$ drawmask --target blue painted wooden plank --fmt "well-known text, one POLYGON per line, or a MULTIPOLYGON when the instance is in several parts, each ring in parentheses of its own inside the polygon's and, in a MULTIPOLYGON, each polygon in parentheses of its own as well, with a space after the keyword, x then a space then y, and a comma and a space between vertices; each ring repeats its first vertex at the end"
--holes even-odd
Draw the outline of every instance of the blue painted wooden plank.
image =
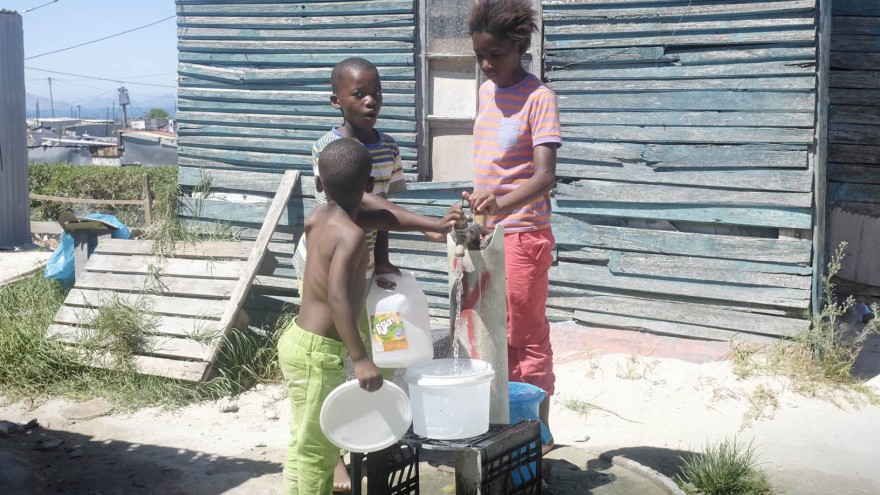
POLYGON ((760 76, 764 77, 779 76, 792 76, 812 74, 815 68, 801 64, 790 64, 783 61, 712 65, 642 67, 625 65, 612 68, 593 68, 582 70, 555 70, 551 69, 545 74, 545 78, 550 81, 585 80, 648 79, 712 78, 729 77, 747 77, 760 76))
POLYGON ((570 138, 595 141, 611 141, 652 143, 737 144, 749 144, 757 142, 790 144, 811 143, 813 134, 811 129, 762 128, 758 127, 648 127, 600 125, 592 126, 562 126, 563 140, 570 138))
MULTIPOLYGON (((236 102, 265 103, 282 102, 288 104, 318 104, 330 106, 331 91, 329 87, 321 91, 285 90, 265 90, 256 88, 244 90, 225 88, 204 88, 200 89, 182 88, 178 89, 178 100, 203 100, 221 102, 236 102)), ((383 108, 391 106, 414 106, 414 95, 387 94, 383 92, 383 99, 382 104, 383 108)))
MULTIPOLYGON (((280 102, 276 104, 267 104, 236 102, 208 101, 182 99, 177 102, 179 111, 257 114, 304 116, 317 116, 341 119, 340 111, 327 104, 286 104, 280 102)), ((383 119, 409 120, 415 120, 415 109, 410 107, 402 107, 390 106, 381 110, 383 119)))
MULTIPOLYGON (((833 122, 829 125, 828 138, 831 142, 842 144, 849 144, 872 145, 880 143, 880 126, 857 124, 850 124, 833 122)), ((880 106, 872 108, 874 117, 880 116, 880 106)))
POLYGON ((867 146, 844 144, 835 143, 831 142, 829 146, 828 162, 880 165, 880 146, 867 146))
POLYGON ((860 35, 835 35, 831 37, 831 48, 832 52, 847 52, 870 53, 875 53, 880 52, 880 36, 860 35))
MULTIPOLYGON (((264 67, 281 66, 290 68, 297 67, 333 67, 339 62, 352 56, 351 53, 290 54, 282 53, 210 53, 179 51, 178 58, 181 63, 203 64, 218 66, 257 66, 264 67)), ((413 64, 414 55, 410 53, 403 54, 397 53, 372 53, 369 57, 376 65, 393 66, 409 66, 413 64)))
POLYGON ((802 14, 759 16, 747 18, 723 17, 706 19, 688 20, 681 18, 666 19, 653 17, 615 22, 614 20, 600 19, 593 22, 574 19, 561 21, 546 20, 543 30, 547 36, 556 38, 565 36, 589 39, 601 39, 619 36, 627 36, 633 33, 643 33, 648 36, 678 36, 692 33, 741 32, 765 30, 788 30, 815 27, 815 16, 811 13, 800 13, 802 14))
POLYGON ((766 29, 761 31, 706 33, 690 33, 686 32, 671 34, 645 33, 639 36, 607 37, 588 39, 574 34, 563 36, 554 36, 549 33, 545 35, 545 50, 588 48, 605 48, 618 47, 625 48, 633 46, 688 46, 757 44, 780 43, 809 43, 815 41, 815 29, 811 27, 788 29, 781 29, 770 24, 766 29))
POLYGON ((832 17, 831 26, 831 30, 832 36, 840 34, 847 35, 880 35, 880 17, 872 17, 842 16, 838 15, 832 17))
POLYGON ((878 89, 880 89, 880 71, 831 71, 829 84, 831 88, 878 89))
POLYGON ((831 52, 831 70, 873 70, 880 66, 880 54, 876 53, 857 53, 845 52, 845 53, 831 52))
POLYGON ((702 186, 694 186, 643 184, 631 184, 601 180, 581 180, 568 184, 558 184, 556 198, 560 205, 567 204, 567 199, 588 205, 597 204, 612 204, 616 203, 627 204, 642 202, 658 205, 685 205, 711 207, 720 206, 753 207, 759 206, 793 208, 809 208, 812 200, 812 194, 808 192, 747 191, 716 188, 708 189, 702 186))
POLYGON ((812 268, 801 265, 785 265, 733 260, 724 260, 645 254, 613 252, 608 263, 608 269, 613 275, 648 277, 666 280, 699 281, 729 284, 787 288, 803 290, 810 290, 812 268))
POLYGON ((662 184, 700 186, 748 190, 796 192, 810 192, 812 188, 812 170, 768 169, 681 170, 656 170, 642 163, 598 164, 573 162, 569 157, 560 156, 556 168, 556 178, 569 178, 598 179, 637 184, 662 184))
POLYGON ((365 46, 364 40, 325 41, 317 45, 312 41, 277 41, 255 40, 189 40, 185 39, 178 42, 178 51, 183 52, 228 53, 318 53, 351 53, 356 50, 360 54, 414 52, 414 44, 409 41, 370 41, 369 46, 365 46))
MULTIPOLYGON (((279 129, 268 127, 248 127, 213 125, 186 124, 178 130, 178 135, 187 143, 190 136, 211 137, 239 137, 306 140, 313 142, 326 134, 327 130, 283 129, 279 129)), ((414 147, 416 143, 416 134, 395 132, 393 137, 400 147, 414 147)))
POLYGON ((559 200, 559 207, 553 211, 565 214, 623 218, 634 218, 675 221, 702 222, 730 225, 779 228, 809 229, 811 225, 811 213, 809 208, 777 208, 757 207, 753 208, 682 206, 647 203, 621 203, 559 200))
POLYGON ((551 278, 558 282, 573 283, 597 290, 606 290, 650 297, 655 294, 667 297, 674 295, 693 301, 698 300, 705 303, 712 301, 745 303, 757 305, 805 309, 809 302, 809 291, 787 288, 729 285, 720 283, 655 279, 657 278, 618 276, 612 273, 605 267, 561 263, 550 269, 551 278))
MULTIPOLYGON (((284 91, 296 90, 300 91, 323 92, 329 94, 329 80, 324 82, 305 82, 292 80, 285 83, 272 82, 260 83, 238 83, 224 82, 181 75, 178 78, 178 87, 182 89, 219 89, 242 90, 284 91)), ((406 95, 415 99, 415 80, 383 80, 383 94, 406 95)))
MULTIPOLYGON (((268 127, 284 129, 297 129, 326 131, 336 125, 340 125, 341 121, 338 116, 330 117, 322 117, 312 116, 308 118, 299 118, 286 115, 250 114, 215 112, 192 112, 183 110, 177 113, 177 120, 184 124, 222 125, 226 124, 250 127, 268 127)), ((415 133, 415 122, 396 119, 383 119, 380 125, 381 130, 392 133, 397 132, 415 133)))
POLYGON ((880 203, 880 184, 860 184, 836 182, 832 182, 828 184, 828 196, 831 201, 840 202, 867 203, 880 203))
POLYGON ((305 168, 312 169, 312 159, 310 155, 297 155, 285 153, 267 153, 209 149, 184 146, 180 146, 178 151, 179 157, 188 157, 214 161, 228 165, 247 164, 258 164, 277 168, 296 169, 305 168))
POLYGON ((714 110, 723 111, 753 110, 795 112, 793 111, 811 112, 815 105, 815 94, 811 92, 764 92, 742 91, 652 91, 648 92, 604 92, 599 95, 593 94, 558 94, 559 108, 571 111, 601 109, 638 110, 642 111, 659 110, 714 110))
POLYGON ((815 9, 815 0, 792 0, 788 1, 736 3, 725 1, 696 2, 647 5, 627 5, 575 3, 558 6, 545 6, 543 12, 544 23, 559 22, 581 22, 585 20, 604 22, 611 20, 655 20, 663 18, 690 20, 706 17, 724 16, 729 18, 742 17, 751 17, 757 14, 784 14, 810 12, 815 9))
POLYGON ((217 150, 250 151, 273 153, 290 153, 311 156, 311 150, 315 140, 289 140, 242 137, 214 137, 197 135, 187 137, 184 141, 184 146, 191 148, 205 148, 217 150))
MULTIPOLYGON (((765 113, 758 111, 637 111, 606 110, 584 111, 571 111, 563 107, 560 111, 560 122, 564 126, 616 125, 631 126, 645 126, 728 127, 743 127, 759 125, 763 127, 812 128, 815 122, 815 117, 812 112, 790 113, 765 113)), ((670 85, 676 83, 670 80, 670 85)))
POLYGON ((600 66, 610 64, 641 63, 649 63, 687 65, 708 65, 712 64, 778 61, 811 61, 815 59, 815 46, 775 46, 771 45, 742 47, 744 46, 735 46, 719 48, 686 47, 682 48, 644 47, 592 49, 552 50, 547 52, 546 67, 559 68, 578 66, 600 66))
POLYGON ((223 28, 210 28, 190 27, 179 30, 179 38, 183 40, 246 40, 287 41, 330 40, 337 41, 350 40, 366 42, 383 40, 392 41, 413 41, 415 28, 409 25, 391 27, 383 26, 372 26, 368 29, 317 30, 311 29, 283 29, 223 28))
MULTIPOLYGON (((858 106, 836 105, 831 105, 829 109, 829 120, 833 125, 846 124, 858 124, 864 126, 880 126, 880 106, 873 107, 871 106, 858 106)), ((864 132, 869 129, 865 128, 860 132, 864 132)), ((873 142, 879 142, 876 138, 873 142)))
POLYGON ((855 165, 835 163, 828 163, 828 180, 834 182, 841 182, 867 184, 880 184, 880 167, 865 165, 855 165))
MULTIPOLYGON (((333 68, 294 68, 284 69, 280 68, 268 69, 262 69, 243 67, 215 67, 203 65, 184 63, 179 63, 178 72, 183 75, 222 82, 229 82, 233 84, 250 83, 282 83, 291 81, 326 84, 330 82, 330 74, 333 68)), ((413 67, 390 67, 378 66, 378 71, 382 80, 413 80, 415 76, 415 71, 413 67)))
POLYGON ((207 3, 203 4, 177 4, 177 15, 200 16, 231 16, 236 17, 269 15, 295 17, 306 17, 336 15, 404 14, 413 13, 413 0, 382 0, 365 2, 343 2, 311 3, 307 2, 271 3, 256 5, 250 3, 240 4, 207 3))
MULTIPOLYGON (((270 203, 245 203, 208 199, 199 199, 182 197, 180 202, 182 215, 203 220, 219 220, 239 223, 262 224, 270 207, 270 203)), ((316 203, 313 199, 300 199, 293 202, 285 209, 279 221, 280 226, 302 226, 305 218, 314 207, 316 203)))
POLYGON ((561 248, 569 249, 590 248, 711 258, 782 263, 809 263, 811 258, 811 242, 807 240, 784 240, 678 232, 595 225, 567 214, 555 213, 552 217, 554 233, 561 248))
POLYGON ((651 166, 655 168, 726 167, 753 167, 806 168, 808 164, 808 156, 807 147, 802 145, 769 145, 720 146, 700 145, 687 146, 683 145, 647 145, 642 155, 644 160, 651 166))
POLYGON ((327 16, 304 18, 282 16, 236 17, 198 16, 178 15, 177 22, 179 28, 209 28, 262 29, 284 29, 325 30, 362 29, 380 26, 388 27, 403 26, 411 26, 415 23, 413 14, 369 15, 327 16))
POLYGON ((832 15, 837 16, 872 16, 876 17, 880 16, 880 5, 874 0, 835 0, 832 4, 832 15))
POLYGON ((769 77, 725 78, 667 79, 635 79, 556 81, 548 84, 559 96, 575 94, 594 94, 600 92, 636 92, 659 91, 691 91, 695 90, 732 91, 814 91, 816 86, 814 75, 804 75, 803 76, 769 77))

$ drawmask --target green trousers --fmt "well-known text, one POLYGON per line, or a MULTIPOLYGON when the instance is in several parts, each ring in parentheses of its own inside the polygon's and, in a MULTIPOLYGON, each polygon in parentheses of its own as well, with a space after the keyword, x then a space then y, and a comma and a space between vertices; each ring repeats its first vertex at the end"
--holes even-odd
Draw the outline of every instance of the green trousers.
POLYGON ((281 336, 278 343, 278 356, 291 401, 291 429, 287 455, 283 470, 284 486, 283 491, 284 495, 331 495, 333 487, 333 475, 340 451, 324 435, 320 427, 319 418, 322 405, 330 392, 346 380, 344 361, 346 353, 342 342, 310 333, 300 329, 294 320, 281 336))

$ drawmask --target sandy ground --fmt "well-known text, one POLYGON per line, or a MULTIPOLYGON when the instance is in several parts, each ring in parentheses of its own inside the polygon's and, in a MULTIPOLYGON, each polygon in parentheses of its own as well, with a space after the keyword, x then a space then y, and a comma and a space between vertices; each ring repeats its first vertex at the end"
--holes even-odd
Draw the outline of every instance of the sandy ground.
MULTIPOLYGON (((858 406, 795 394, 785 380, 770 378, 736 379, 730 363, 723 360, 727 345, 654 337, 636 333, 585 328, 571 324, 554 327, 554 341, 557 345, 557 398, 553 401, 552 426, 557 442, 608 455, 623 455, 663 472, 673 473, 679 454, 700 449, 705 442, 735 437, 742 442, 755 441, 763 467, 784 494, 880 494, 877 447, 880 443, 880 406, 858 406), (563 407, 565 399, 579 399, 603 408, 580 415, 563 407)), ((153 409, 81 419, 89 415, 72 410, 69 402, 53 400, 40 404, 13 403, 0 407, 0 420, 24 423, 36 417, 41 426, 0 436, 0 493, 142 494, 266 494, 279 493, 289 416, 284 390, 278 385, 261 386, 236 399, 237 412, 222 412, 220 403, 197 404, 172 412, 153 409)), ((880 389, 880 377, 868 382, 880 389)))
POLYGON ((14 251, 0 250, 0 285, 2 285, 17 280, 26 275, 42 268, 51 256, 52 252, 39 250, 30 250, 14 251))

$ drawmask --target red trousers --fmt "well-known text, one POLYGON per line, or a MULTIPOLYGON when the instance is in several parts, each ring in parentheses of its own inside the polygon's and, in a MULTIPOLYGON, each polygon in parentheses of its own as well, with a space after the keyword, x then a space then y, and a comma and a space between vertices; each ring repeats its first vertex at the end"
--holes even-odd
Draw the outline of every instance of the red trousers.
POLYGON ((550 228, 543 230, 505 234, 505 257, 507 304, 508 368, 510 381, 525 382, 541 388, 549 395, 554 394, 555 378, 553 371, 553 355, 549 335, 550 325, 545 313, 549 284, 548 272, 553 260, 552 252, 555 242, 550 228))

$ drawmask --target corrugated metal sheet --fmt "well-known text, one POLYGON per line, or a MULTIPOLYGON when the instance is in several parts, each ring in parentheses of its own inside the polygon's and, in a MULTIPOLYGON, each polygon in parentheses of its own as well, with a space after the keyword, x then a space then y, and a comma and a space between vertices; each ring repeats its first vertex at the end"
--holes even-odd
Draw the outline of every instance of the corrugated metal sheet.
POLYGON ((835 249, 840 241, 848 241, 847 254, 840 275, 846 279, 871 286, 875 289, 855 288, 856 292, 880 296, 880 259, 877 254, 880 237, 880 3, 875 0, 834 0, 832 22, 829 126, 828 185, 830 249, 835 249))
POLYGON ((24 74, 24 57, 22 20, 19 14, 0 10, 0 89, 0 160, 0 246, 11 246, 30 243, 28 172, 24 74))
POLYGON ((544 0, 546 78, 559 97, 565 144, 560 150, 557 176, 564 182, 557 193, 556 229, 560 250, 555 281, 585 290, 567 300, 575 318, 591 324, 643 328, 664 333, 726 338, 740 332, 753 336, 784 336, 804 326, 799 319, 810 300, 812 169, 815 118, 816 8, 814 0, 657 2, 544 0))

